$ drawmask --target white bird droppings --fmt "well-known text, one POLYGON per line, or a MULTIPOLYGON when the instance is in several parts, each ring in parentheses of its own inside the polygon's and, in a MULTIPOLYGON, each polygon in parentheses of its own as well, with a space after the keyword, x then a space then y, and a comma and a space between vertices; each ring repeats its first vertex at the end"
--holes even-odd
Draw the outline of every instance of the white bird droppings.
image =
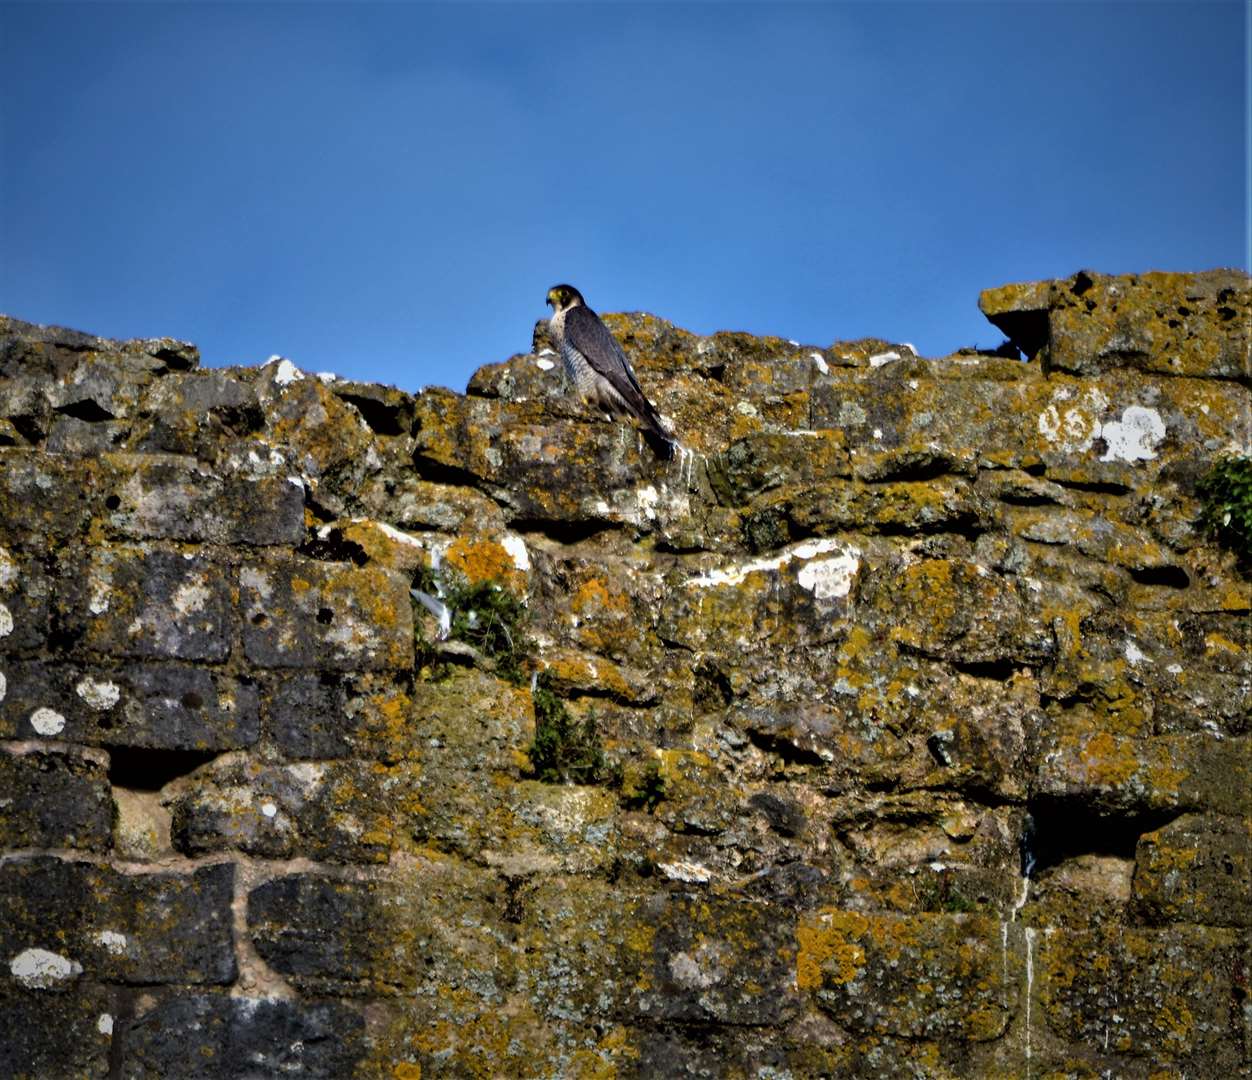
POLYGON ((1101 433, 1107 448, 1100 461, 1111 461, 1118 460, 1130 463, 1156 458, 1156 448, 1166 435, 1166 426, 1155 409, 1134 405, 1124 410, 1120 421, 1110 421, 1102 424, 1101 433))
POLYGON ((112 930, 103 930, 94 935, 95 942, 114 955, 120 955, 124 953, 127 942, 126 935, 112 930))
POLYGON ((541 355, 536 358, 536 366, 545 371, 552 369, 555 365, 553 361, 546 358, 546 356, 541 355))
POLYGON ((821 353, 814 351, 810 355, 818 371, 823 374, 829 374, 829 368, 824 358, 821 353))
POLYGON ((110 1014, 106 1013, 102 1013, 99 1017, 96 1025, 98 1032, 106 1036, 110 1036, 113 1034, 114 1020, 110 1014))
POLYGON ((805 560, 797 574, 797 582, 820 599, 830 599, 847 595, 859 566, 860 551, 836 539, 828 538, 804 542, 771 558, 756 560, 735 566, 711 569, 690 579, 688 584, 700 587, 736 585, 744 581, 750 573, 778 571, 793 560, 805 560), (839 552, 831 558, 819 559, 818 556, 839 552))
POLYGON ((7 691, 7 680, 3 672, 0 672, 0 701, 3 701, 7 691))
POLYGON ((274 382, 279 385, 285 385, 305 379, 304 373, 288 359, 275 355, 270 358, 269 363, 277 362, 277 371, 274 377, 274 382))
POLYGON ((12 632, 14 624, 12 616, 8 609, 4 604, 0 604, 0 638, 6 637, 12 632))
POLYGON ((264 802, 261 807, 261 813, 268 818, 272 818, 276 816, 278 809, 275 803, 271 802, 264 802))
POLYGON ((97 681, 89 677, 85 677, 75 687, 77 695, 90 707, 98 711, 104 711, 115 706, 120 698, 120 688, 114 683, 107 681, 97 681))
POLYGON ((670 863, 657 863, 658 868, 664 876, 670 879, 695 884, 703 884, 708 882, 711 876, 707 868, 699 864, 686 861, 677 861, 670 863))
POLYGON ((527 573, 532 568, 527 547, 522 537, 512 534, 505 534, 501 540, 501 544, 508 553, 519 570, 527 573))
POLYGON ((0 588, 7 587, 13 580, 16 576, 16 568, 11 556, 6 549, 0 546, 0 588))
POLYGON ((376 522, 378 529, 389 538, 396 542, 419 549, 423 547, 422 542, 415 537, 385 522, 376 522))
POLYGON ((888 363, 901 359, 900 354, 894 350, 873 355, 869 358, 868 363, 871 368, 878 368, 888 363))
POLYGON ((178 587, 171 600, 173 606, 181 615, 189 615, 203 610, 211 595, 210 591, 204 581, 199 579, 195 579, 186 582, 178 587))
POLYGON ((814 559, 804 564, 798 572, 797 579, 800 585, 811 592, 818 599, 834 599, 848 595, 861 562, 855 553, 847 552, 834 557, 825 559, 814 559))
POLYGON ((66 722, 63 716, 50 708, 46 707, 40 707, 33 711, 30 717, 31 726, 37 734, 47 737, 55 736, 64 729, 66 722))
POLYGON ((82 966, 78 963, 60 955, 41 948, 27 948, 10 960, 10 971, 14 978, 28 988, 37 989, 47 989, 64 980, 82 973, 82 966))
POLYGON ((1142 652, 1134 641, 1127 639, 1125 644, 1124 655, 1129 663, 1137 665, 1146 661, 1151 662, 1149 658, 1142 652))

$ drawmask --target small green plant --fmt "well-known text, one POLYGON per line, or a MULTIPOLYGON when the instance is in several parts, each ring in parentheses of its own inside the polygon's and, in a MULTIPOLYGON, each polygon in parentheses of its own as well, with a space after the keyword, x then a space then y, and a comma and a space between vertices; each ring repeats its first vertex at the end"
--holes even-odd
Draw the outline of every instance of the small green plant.
POLYGON ((1203 503, 1199 523, 1223 544, 1231 549, 1245 562, 1252 561, 1252 456, 1230 454, 1218 459, 1212 467, 1197 483, 1197 491, 1203 503))
MULTIPOLYGON (((496 674, 516 684, 523 682, 525 666, 531 651, 531 644, 525 632, 526 612, 520 600, 496 581, 470 583, 460 572, 448 567, 438 569, 422 568, 413 582, 413 588, 443 604, 447 611, 448 624, 444 638, 464 642, 494 662, 496 674)), ((433 657, 432 643, 421 641, 418 646, 426 659, 433 657)))
POLYGON ((593 711, 589 713, 580 721, 571 716, 564 703, 546 686, 538 684, 533 691, 536 731, 529 753, 535 777, 542 782, 587 784, 612 783, 618 772, 606 763, 593 711))

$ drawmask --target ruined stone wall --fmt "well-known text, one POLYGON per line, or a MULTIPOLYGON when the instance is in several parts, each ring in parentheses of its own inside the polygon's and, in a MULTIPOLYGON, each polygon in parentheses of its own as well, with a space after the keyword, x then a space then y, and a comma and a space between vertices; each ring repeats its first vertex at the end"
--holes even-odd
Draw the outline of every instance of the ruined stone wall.
POLYGON ((681 434, 684 452, 659 462, 629 427, 593 418, 565 395, 540 329, 533 352, 479 371, 465 396, 435 389, 416 395, 301 372, 289 363, 203 371, 193 348, 171 340, 117 342, 0 319, 0 1076, 160 1077, 1207 1077, 1246 1076, 1252 1054, 1248 578, 1197 527, 1196 480, 1221 452, 1250 446, 1247 277, 1218 273, 1075 278, 984 293, 983 309, 1031 359, 966 352, 932 361, 880 340, 815 347, 728 332, 700 338, 649 316, 611 316, 646 389, 681 434))

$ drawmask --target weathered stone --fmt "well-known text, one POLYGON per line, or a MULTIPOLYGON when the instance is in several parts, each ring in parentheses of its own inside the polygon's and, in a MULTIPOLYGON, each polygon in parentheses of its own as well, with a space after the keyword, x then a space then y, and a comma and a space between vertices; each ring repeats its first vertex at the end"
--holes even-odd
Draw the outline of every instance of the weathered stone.
POLYGON ((129 874, 105 867, 47 857, 13 859, 0 865, 0 954, 8 959, 7 984, 40 988, 68 988, 80 973, 105 981, 140 984, 229 984, 236 976, 231 913, 234 867, 228 864, 205 867, 186 873, 129 874), (41 965, 17 962, 22 955, 40 957, 45 952, 60 958, 41 965))
POLYGON ((139 664, 81 667, 26 661, 7 666, 7 690, 0 702, 0 736, 23 739, 41 737, 89 744, 175 750, 225 750, 250 746, 258 740, 259 726, 257 690, 251 680, 182 664, 139 664))
POLYGON ((380 670, 412 667, 413 645, 412 615, 407 582, 396 573, 378 569, 294 559, 269 562, 250 562, 239 570, 244 652, 250 662, 260 667, 326 668, 333 670, 380 670))
POLYGON ((1248 379, 1248 328, 1252 306, 1252 289, 1245 274, 1229 269, 1191 275, 1162 273, 1113 276, 1081 271, 1068 280, 1007 286, 983 292, 979 304, 984 313, 1029 355, 1041 355, 1046 369, 1094 375, 1121 366, 1165 375, 1248 379))
POLYGON ((606 421, 569 391, 541 325, 532 352, 478 372, 466 398, 438 388, 409 394, 304 372, 278 358, 258 369, 190 371, 195 355, 171 342, 120 343, 0 321, 0 740, 0 827, 14 848, 0 865, 0 943, 9 959, 0 1008, 26 1030, 0 1045, 0 1070, 40 1075, 609 1076, 1091 1076, 1240 1076, 1247 1059, 1249 736, 1252 732, 1252 598, 1241 559, 1200 527, 1200 480, 1218 456, 1252 441, 1242 274, 1080 279, 1002 290, 996 320, 1039 360, 967 350, 935 361, 878 338, 815 347, 730 331, 700 337, 641 312, 605 318, 683 444, 661 461, 628 422, 606 421), (461 581, 508 588, 517 666, 465 641, 461 581), (575 784, 535 775, 554 739, 581 762, 575 784), (452 635, 408 594, 416 577, 454 607, 452 635))
POLYGON ((77 752, 33 750, 26 753, 0 753, 0 834, 8 848, 73 848, 104 852, 109 847, 113 812, 105 766, 101 760, 77 752))
POLYGON ((0 1040, 0 1076, 56 1080, 63 1077, 108 1076, 114 1020, 115 992, 100 986, 77 984, 73 993, 50 993, 42 989, 13 989, 7 986, 0 993, 0 1021, 5 1034, 0 1040))
POLYGON ((1096 731, 1066 733, 1046 740, 1037 774, 1036 791, 1043 795, 1082 799, 1096 808, 1124 812, 1197 810, 1229 815, 1252 815, 1252 755, 1246 738, 1225 740, 1204 736, 1166 736, 1142 739, 1096 731))
POLYGON ((1036 1003, 1041 1019, 1056 1035, 1093 1051, 1103 1050, 1147 1059, 1158 1067, 1182 1062, 1198 1052, 1211 1049, 1230 1033, 1229 1011, 1239 983, 1244 977, 1247 940, 1232 930, 1187 926, 1157 930, 1112 926, 1090 931, 1057 931, 1038 935, 1035 941, 1036 1003))
POLYGON ((364 1018, 354 1009, 335 1001, 291 1001, 229 996, 219 993, 168 992, 146 998, 133 1014, 114 1021, 115 1059, 120 1062, 119 1076, 132 1080, 157 1080, 180 1075, 263 1078, 294 1076, 334 1080, 353 1075, 353 1068, 363 1055, 364 1018))
POLYGON ((1133 893, 1135 911, 1141 919, 1152 924, 1184 922, 1214 926, 1250 926, 1252 918, 1245 901, 1252 892, 1252 852, 1249 819, 1192 815, 1186 815, 1140 838, 1136 851, 1133 893))
POLYGON ((339 880, 312 874, 293 874, 268 881, 249 892, 247 913, 250 936, 261 958, 303 992, 318 993, 388 995, 415 992, 494 994, 494 981, 508 976, 499 969, 487 898, 497 889, 493 878, 441 860, 419 860, 390 882, 339 880))
POLYGON ((177 540, 195 542, 265 545, 298 543, 304 537, 304 488, 299 477, 252 477, 236 473, 223 477, 193 461, 172 457, 114 454, 104 460, 110 474, 100 479, 113 492, 106 499, 108 530, 125 540, 177 540))
POLYGON ((94 458, 111 451, 123 443, 130 430, 130 423, 123 421, 106 420, 98 421, 86 421, 74 416, 56 415, 49 426, 46 447, 48 452, 69 458, 78 457, 94 458))
POLYGON ((79 639, 85 651, 117 657, 220 661, 229 655, 231 632, 231 598, 224 568, 202 555, 143 547, 113 546, 96 548, 85 561, 63 568, 60 599, 66 632, 79 639))
POLYGON ((759 433, 736 441, 725 452, 710 460, 709 471, 710 481, 719 498, 729 505, 742 506, 758 495, 777 488, 798 484, 810 484, 836 477, 851 476, 842 433, 831 431, 805 432, 759 433))
POLYGON ((300 472, 317 483, 336 486, 345 480, 351 486, 377 467, 377 456, 372 444, 372 432, 358 409, 342 400, 318 378, 303 373, 288 361, 271 361, 261 369, 258 385, 265 410, 266 427, 272 440, 290 449, 300 472))
POLYGON ((843 1025, 859 1032, 980 1042, 1001 1037, 1009 1022, 1015 1004, 1016 988, 1003 980, 1006 955, 999 921, 977 916, 884 916, 830 908, 804 915, 796 927, 796 979, 799 990, 813 993, 824 1008, 843 1025))
POLYGON ((50 614, 55 585, 40 557, 0 546, 0 652, 0 656, 42 648, 47 643, 51 628, 50 614))
POLYGON ((99 500, 91 463, 25 449, 0 447, 0 543, 13 547, 35 546, 37 550, 48 550, 57 541, 65 541, 84 533, 90 516, 99 500))
POLYGON ((905 567, 898 575, 878 586, 882 591, 869 601, 907 607, 918 616, 890 634, 899 647, 933 659, 943 659, 974 667, 1006 660, 1023 665, 1038 665, 1050 658, 1054 649, 1051 630, 1032 617, 1028 605, 1014 586, 975 563, 952 560, 924 560, 905 567))
POLYGON ((332 673, 285 672, 276 676, 264 701, 267 728, 285 758, 323 760, 355 756, 392 762, 414 752, 421 741, 408 694, 387 678, 367 675, 345 676, 332 673))
POLYGON ((197 772, 172 800, 174 846, 189 855, 235 849, 266 858, 289 858, 299 853, 322 861, 384 862, 395 845, 394 833, 412 812, 411 802, 414 780, 409 770, 367 763, 345 762, 266 766, 235 759, 222 759, 197 772))
POLYGON ((147 393, 146 402, 151 419, 139 427, 132 441, 135 450, 147 453, 197 454, 206 448, 254 434, 265 427, 265 414, 259 400, 255 372, 238 369, 196 370, 158 380, 147 393))
POLYGON ((61 327, 32 324, 6 316, 0 316, 0 379, 35 373, 45 377, 64 377, 82 362, 96 354, 113 354, 116 363, 141 371, 169 368, 184 370, 195 366, 199 359, 198 350, 192 345, 171 338, 112 340, 61 327))
POLYGON ((766 906, 747 902, 709 902, 703 899, 659 896, 647 899, 631 912, 631 922, 646 928, 647 944, 632 940, 626 943, 623 975, 628 980, 627 1007, 643 1017, 665 1023, 780 1024, 794 1014, 798 1003, 795 991, 795 942, 792 925, 766 906))

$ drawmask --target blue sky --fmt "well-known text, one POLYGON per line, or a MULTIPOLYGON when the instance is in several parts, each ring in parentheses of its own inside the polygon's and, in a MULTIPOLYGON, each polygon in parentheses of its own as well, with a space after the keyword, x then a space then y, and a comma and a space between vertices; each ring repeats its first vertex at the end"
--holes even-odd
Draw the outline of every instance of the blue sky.
POLYGON ((462 389, 475 367, 527 350, 549 284, 571 281, 599 311, 646 309, 698 332, 737 328, 820 344, 865 335, 912 342, 927 356, 1001 340, 975 307, 980 288, 1092 269, 1108 272, 1248 266, 1247 5, 1241 2, 931 3, 689 4, 0 4, 0 312, 116 337, 171 335, 196 341, 207 364, 258 363, 279 352, 305 368, 413 388, 432 383, 462 389))

